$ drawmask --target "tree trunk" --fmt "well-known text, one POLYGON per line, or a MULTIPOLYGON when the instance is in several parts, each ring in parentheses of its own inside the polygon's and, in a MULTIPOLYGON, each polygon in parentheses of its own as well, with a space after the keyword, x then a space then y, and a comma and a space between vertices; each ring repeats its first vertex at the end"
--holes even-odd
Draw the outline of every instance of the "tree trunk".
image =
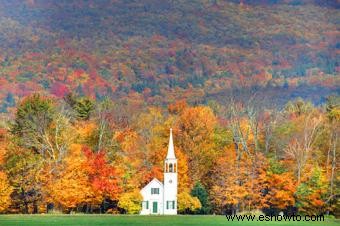
POLYGON ((24 202, 24 214, 28 214, 29 212, 28 204, 25 200, 24 202))
POLYGON ((337 139, 337 135, 338 134, 334 133, 333 147, 332 152, 332 166, 331 170, 330 191, 330 195, 333 196, 334 177, 336 166, 336 149, 337 139))
MULTIPOLYGON (((235 149, 237 153, 237 179, 236 183, 240 186, 241 186, 240 171, 240 162, 241 156, 238 143, 234 140, 235 149)), ((236 215, 239 211, 240 207, 240 200, 238 200, 238 204, 236 206, 235 213, 236 215)))
POLYGON ((33 200, 33 214, 37 214, 38 212, 38 207, 36 199, 34 202, 33 200))

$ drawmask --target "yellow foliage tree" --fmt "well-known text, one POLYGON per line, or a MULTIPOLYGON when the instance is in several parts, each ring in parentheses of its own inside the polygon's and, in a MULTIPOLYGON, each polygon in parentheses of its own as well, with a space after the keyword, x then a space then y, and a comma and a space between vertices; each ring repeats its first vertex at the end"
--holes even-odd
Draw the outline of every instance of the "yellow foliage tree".
POLYGON ((237 155, 235 151, 235 147, 231 146, 225 149, 225 155, 217 160, 216 165, 214 166, 210 180, 211 182, 210 197, 212 198, 212 202, 215 207, 215 210, 222 213, 232 206, 235 211, 240 211, 249 210, 257 207, 261 207, 259 203, 262 201, 261 188, 260 186, 265 175, 266 164, 265 159, 261 154, 257 154, 258 163, 256 166, 253 181, 252 178, 251 165, 252 163, 250 159, 247 155, 243 155, 239 162, 237 160, 237 155))
POLYGON ((192 189, 192 184, 188 174, 188 159, 187 157, 181 150, 177 149, 176 152, 176 156, 178 160, 178 179, 179 183, 178 192, 180 193, 185 191, 187 192, 192 189))
POLYGON ((96 129, 97 125, 93 122, 89 121, 83 122, 80 121, 75 127, 76 134, 78 135, 78 142, 86 143, 87 141, 94 132, 96 129))
POLYGON ((118 204, 118 206, 126 211, 126 213, 131 214, 137 214, 140 212, 141 208, 142 197, 139 191, 140 190, 134 190, 134 191, 123 194, 120 198, 118 204))
POLYGON ((201 208, 201 204, 198 198, 197 197, 193 197, 187 192, 182 192, 178 194, 178 211, 182 213, 191 213, 201 208))
POLYGON ((12 188, 9 183, 9 182, 5 173, 1 172, 0 173, 0 212, 1 212, 7 209, 11 202, 10 194, 11 194, 13 189, 12 188))

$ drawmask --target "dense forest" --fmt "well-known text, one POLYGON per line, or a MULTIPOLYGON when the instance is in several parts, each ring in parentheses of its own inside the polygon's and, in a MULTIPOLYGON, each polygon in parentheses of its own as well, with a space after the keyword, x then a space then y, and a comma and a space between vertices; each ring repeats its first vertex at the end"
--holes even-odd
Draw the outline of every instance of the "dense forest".
POLYGON ((324 0, 195 0, 191 1, 175 0, 103 0, 99 1, 51 0, 0 0, 0 213, 139 213, 141 198, 139 190, 153 178, 163 179, 163 163, 167 147, 169 129, 173 128, 176 155, 178 159, 178 212, 185 214, 231 214, 243 212, 261 211, 267 214, 295 214, 331 214, 339 217, 339 179, 338 166, 340 138, 340 86, 338 1, 324 0))
POLYGON ((13 120, 9 120, 1 131, 0 150, 1 167, 0 172, 0 211, 18 213, 43 213, 50 211, 101 213, 138 213, 141 207, 141 197, 139 190, 153 178, 163 179, 163 162, 166 154, 169 128, 173 126, 179 177, 178 210, 182 213, 221 214, 258 210, 273 214, 283 211, 287 214, 293 214, 298 211, 305 214, 338 214, 339 178, 336 161, 339 157, 340 97, 331 96, 324 107, 316 107, 311 103, 299 99, 290 102, 280 111, 274 108, 263 108, 260 99, 254 95, 247 101, 237 100, 231 95, 228 105, 220 105, 216 102, 211 102, 207 105, 190 106, 184 101, 178 101, 165 108, 150 106, 136 110, 136 107, 122 102, 112 102, 109 98, 99 102, 95 102, 89 98, 68 94, 63 99, 46 97, 36 94, 27 97, 17 106, 13 120))

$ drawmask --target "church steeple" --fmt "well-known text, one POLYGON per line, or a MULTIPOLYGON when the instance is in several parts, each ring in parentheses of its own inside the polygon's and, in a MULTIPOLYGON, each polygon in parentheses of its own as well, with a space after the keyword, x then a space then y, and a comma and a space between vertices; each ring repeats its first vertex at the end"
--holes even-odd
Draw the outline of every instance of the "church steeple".
POLYGON ((178 173, 177 165, 177 161, 174 150, 174 145, 173 140, 172 129, 170 129, 170 134, 167 155, 164 162, 164 207, 163 205, 164 214, 171 215, 176 215, 177 213, 177 194, 178 178, 177 171, 178 173))
POLYGON ((170 128, 170 135, 169 139, 168 150, 167 154, 166 159, 176 159, 174 150, 173 137, 172 132, 172 128, 170 128))

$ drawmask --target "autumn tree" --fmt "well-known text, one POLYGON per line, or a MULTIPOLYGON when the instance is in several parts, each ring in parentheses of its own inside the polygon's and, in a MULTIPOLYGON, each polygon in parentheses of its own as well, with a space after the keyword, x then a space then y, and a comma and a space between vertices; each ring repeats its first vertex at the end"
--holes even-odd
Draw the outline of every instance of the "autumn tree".
POLYGON ((235 145, 231 144, 229 146, 225 147, 223 156, 218 159, 211 172, 211 187, 209 191, 212 204, 213 204, 214 211, 224 214, 236 214, 241 211, 250 211, 255 209, 259 209, 263 207, 263 190, 266 189, 265 182, 265 178, 267 166, 267 162, 265 157, 261 153, 257 153, 258 164, 252 170, 253 163, 249 156, 245 154, 241 154, 241 157, 238 156, 235 145))
POLYGON ((116 168, 109 164, 104 151, 98 153, 94 153, 91 149, 84 147, 83 151, 86 157, 86 161, 83 167, 85 167, 88 179, 93 189, 100 198, 101 196, 101 200, 104 200, 105 198, 113 200, 117 199, 120 191, 119 182, 120 177, 117 173, 116 168))
POLYGON ((11 185, 7 175, 5 171, 4 165, 8 147, 10 144, 8 141, 6 130, 2 128, 0 128, 0 212, 5 212, 10 204, 12 203, 11 196, 13 189, 11 185))
POLYGON ((95 109, 94 112, 94 116, 96 124, 98 125, 93 137, 95 141, 94 149, 98 152, 103 151, 101 150, 114 151, 111 149, 115 149, 116 144, 113 138, 115 124, 113 119, 112 112, 112 107, 113 109, 112 102, 108 99, 106 98, 101 102, 97 104, 95 109))
POLYGON ((289 208, 295 206, 295 199, 296 185, 293 179, 293 176, 291 172, 287 172, 287 170, 284 166, 283 163, 274 158, 269 158, 269 166, 265 173, 260 183, 260 205, 263 209, 272 214, 277 214, 281 211, 285 211, 289 208))
POLYGON ((177 143, 178 147, 186 153, 188 157, 189 174, 193 181, 198 181, 202 179, 214 162, 219 153, 215 146, 214 137, 214 132, 217 122, 216 118, 212 111, 209 107, 199 106, 193 107, 185 108, 179 117, 177 124, 177 129, 174 130, 174 135, 176 138, 175 144, 177 143))
POLYGON ((101 200, 96 195, 96 191, 91 185, 88 177, 88 173, 86 167, 86 157, 82 150, 82 146, 78 144, 73 144, 70 148, 69 154, 64 158, 62 168, 57 176, 57 178, 53 178, 53 182, 49 184, 46 188, 51 200, 55 204, 55 208, 63 210, 68 213, 72 210, 76 210, 80 204, 93 203, 97 202, 98 204, 101 200))
POLYGON ((6 211, 8 207, 11 203, 11 196, 10 196, 13 190, 12 186, 10 184, 6 174, 4 172, 0 171, 0 212, 2 212, 6 211))
POLYGON ((307 179, 299 184, 296 192, 297 200, 297 206, 301 212, 308 214, 314 214, 316 215, 325 212, 326 205, 325 201, 327 198, 327 194, 328 186, 327 181, 323 172, 319 167, 315 167, 312 171, 307 179))
POLYGON ((8 179, 13 186, 13 190, 12 199, 14 208, 22 213, 38 213, 38 206, 41 201, 42 197, 42 184, 40 178, 42 167, 42 160, 40 155, 37 155, 30 150, 25 149, 17 146, 12 146, 9 150, 5 160, 5 168, 8 175, 8 179))
POLYGON ((178 194, 178 212, 184 214, 186 214, 195 213, 200 210, 202 206, 201 205, 200 201, 197 197, 193 197, 193 196, 186 192, 182 192, 178 194))
POLYGON ((290 140, 285 151, 286 151, 287 155, 293 159, 296 165, 296 173, 299 184, 301 180, 301 175, 303 171, 306 164, 310 158, 312 154, 315 140, 318 135, 321 128, 322 119, 321 116, 312 112, 304 116, 298 117, 298 126, 300 126, 299 130, 294 135, 290 140))
POLYGON ((188 162, 188 158, 181 150, 177 149, 176 152, 177 161, 178 167, 178 192, 189 192, 193 185, 192 182, 191 178, 189 176, 188 162))
MULTIPOLYGON (((234 150, 236 155, 235 170, 235 176, 234 180, 235 185, 241 188, 240 192, 241 196, 229 203, 233 208, 236 207, 235 212, 239 211, 244 202, 244 195, 247 194, 248 200, 248 209, 250 210, 259 204, 254 201, 257 194, 255 191, 257 179, 262 171, 260 170, 262 166, 261 162, 258 158, 262 157, 262 152, 260 146, 260 139, 262 132, 260 128, 259 110, 252 103, 241 101, 236 102, 234 98, 231 98, 228 107, 224 113, 228 121, 227 127, 231 133, 233 146, 229 146, 229 150, 234 150), (243 165, 249 165, 246 169, 241 169, 243 165), (250 187, 247 188, 248 184, 250 187)), ((253 101, 253 97, 249 99, 253 101)))
POLYGON ((339 136, 340 132, 339 128, 340 128, 340 96, 331 96, 327 98, 326 109, 327 122, 326 126, 329 133, 329 145, 327 153, 326 168, 326 175, 328 176, 330 185, 329 186, 329 197, 327 201, 331 207, 335 205, 335 208, 339 208, 335 203, 337 202, 335 197, 338 192, 339 194, 339 181, 336 170, 337 166, 337 160, 339 157, 339 152, 337 152, 340 142, 339 136))
POLYGON ((146 153, 142 151, 143 143, 143 139, 134 131, 130 129, 126 129, 128 130, 117 131, 114 136, 114 139, 116 139, 119 145, 117 156, 115 158, 115 163, 117 168, 117 172, 121 175, 121 183, 123 192, 127 192, 131 191, 137 187, 141 187, 149 181, 150 177, 148 168, 146 168, 144 162, 147 160, 146 153))
POLYGON ((211 175, 211 180, 214 182, 211 184, 210 195, 211 199, 215 212, 224 214, 229 213, 235 214, 242 209, 243 200, 247 195, 247 190, 245 186, 247 180, 247 176, 245 175, 246 169, 245 163, 241 158, 237 160, 237 153, 232 149, 225 149, 225 155, 219 158, 213 168, 211 175))
POLYGON ((142 196, 139 191, 140 190, 133 190, 135 191, 125 193, 121 195, 120 199, 119 197, 118 207, 123 209, 129 214, 138 214, 140 211, 141 210, 142 196))
POLYGON ((169 113, 174 114, 179 114, 188 107, 188 105, 186 101, 184 100, 179 100, 172 104, 169 104, 168 109, 169 113))
POLYGON ((273 149, 274 149, 273 145, 274 141, 273 141, 275 137, 274 134, 275 129, 279 120, 279 113, 277 110, 273 109, 268 109, 263 112, 262 117, 263 130, 264 142, 264 153, 267 154, 273 149))

